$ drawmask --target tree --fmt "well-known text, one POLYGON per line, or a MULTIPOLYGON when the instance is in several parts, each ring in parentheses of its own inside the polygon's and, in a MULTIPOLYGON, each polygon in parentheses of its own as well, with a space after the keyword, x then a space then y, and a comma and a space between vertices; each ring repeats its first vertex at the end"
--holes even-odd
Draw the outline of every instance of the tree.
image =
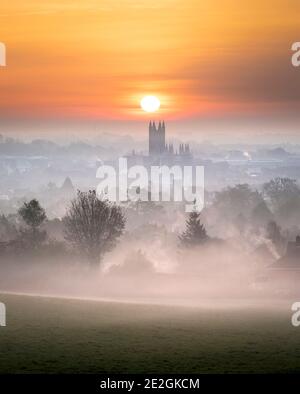
POLYGON ((208 240, 208 236, 205 228, 203 224, 201 224, 200 215, 200 213, 195 210, 194 211, 190 213, 188 218, 186 222, 186 229, 179 237, 180 240, 183 246, 196 246, 200 245, 204 243, 208 240))
POLYGON ((300 190, 295 180, 288 178, 282 178, 278 177, 268 182, 263 185, 263 193, 270 201, 275 208, 279 207, 288 201, 295 197, 299 197, 300 193, 300 190))
POLYGON ((26 224, 30 229, 21 230, 19 236, 19 240, 23 243, 25 247, 31 247, 34 249, 43 242, 46 238, 46 232, 39 229, 39 228, 46 219, 46 214, 44 209, 40 205, 39 203, 35 198, 28 203, 24 202, 23 206, 18 210, 18 213, 22 218, 26 224))
POLYGON ((89 262, 91 267, 97 267, 105 253, 111 250, 115 245, 118 239, 122 234, 125 227, 125 219, 120 207, 105 200, 98 199, 95 189, 88 192, 78 191, 76 198, 71 201, 71 205, 64 219, 65 229, 65 238, 86 257, 89 262))
POLYGON ((26 224, 33 230, 37 229, 45 220, 46 218, 46 214, 44 209, 40 206, 39 202, 35 199, 33 199, 28 203, 24 202, 23 206, 18 210, 19 215, 20 215, 26 224))
POLYGON ((245 216, 248 216, 254 207, 262 201, 262 197, 257 191, 253 191, 248 184, 239 184, 232 187, 228 187, 221 191, 216 193, 213 205, 218 211, 221 216, 226 218, 231 219, 241 213, 245 216))

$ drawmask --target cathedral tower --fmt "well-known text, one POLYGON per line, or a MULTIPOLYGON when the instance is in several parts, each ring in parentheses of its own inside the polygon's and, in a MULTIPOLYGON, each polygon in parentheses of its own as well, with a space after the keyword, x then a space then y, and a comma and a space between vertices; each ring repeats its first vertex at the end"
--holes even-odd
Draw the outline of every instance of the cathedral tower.
POLYGON ((149 128, 149 155, 153 156, 157 156, 162 155, 165 151, 165 123, 160 121, 157 128, 155 122, 150 121, 149 128))

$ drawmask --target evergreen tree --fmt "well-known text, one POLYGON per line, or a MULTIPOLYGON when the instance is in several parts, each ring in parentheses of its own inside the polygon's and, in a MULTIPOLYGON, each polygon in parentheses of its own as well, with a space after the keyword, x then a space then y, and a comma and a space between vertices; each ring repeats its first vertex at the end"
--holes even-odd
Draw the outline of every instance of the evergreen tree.
POLYGON ((200 213, 194 210, 194 211, 190 213, 188 218, 186 222, 186 229, 179 237, 180 240, 182 245, 186 247, 200 245, 204 243, 208 240, 208 236, 206 230, 204 226, 201 222, 200 215, 200 213))

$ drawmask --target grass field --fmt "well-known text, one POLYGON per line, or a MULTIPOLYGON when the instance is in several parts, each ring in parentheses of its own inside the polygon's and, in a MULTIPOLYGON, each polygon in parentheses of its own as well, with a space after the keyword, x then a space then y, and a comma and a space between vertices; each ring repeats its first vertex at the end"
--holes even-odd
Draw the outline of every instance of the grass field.
POLYGON ((0 301, 5 303, 7 308, 7 327, 0 327, 0 373, 182 373, 205 373, 300 372, 300 328, 293 328, 291 322, 290 302, 267 310, 262 307, 216 307, 215 308, 166 306, 133 304, 10 295, 0 295, 0 301))

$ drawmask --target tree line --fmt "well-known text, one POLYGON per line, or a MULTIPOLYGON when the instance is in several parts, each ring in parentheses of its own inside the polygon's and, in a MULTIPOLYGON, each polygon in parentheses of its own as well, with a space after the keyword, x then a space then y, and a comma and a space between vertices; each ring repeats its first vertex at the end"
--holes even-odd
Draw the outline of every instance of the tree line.
MULTIPOLYGON (((213 204, 204 210, 201 214, 195 210, 189 214, 186 220, 184 231, 178 235, 179 242, 182 247, 191 248, 202 245, 210 240, 206 226, 205 221, 212 211, 218 209, 226 219, 226 215, 234 221, 236 226, 242 233, 247 211, 251 213, 253 219, 266 222, 266 235, 279 249, 284 241, 280 228, 272 218, 272 211, 287 205, 289 201, 300 201, 300 191, 295 181, 288 178, 277 178, 263 185, 262 194, 252 189, 246 184, 227 188, 220 192, 216 193, 213 204)), ((72 200, 62 221, 64 230, 64 238, 73 249, 86 260, 91 268, 98 267, 106 253, 114 248, 125 230, 126 218, 122 208, 116 204, 98 198, 94 189, 86 192, 78 191, 76 197, 72 200)), ((38 251, 47 239, 47 233, 42 227, 47 218, 45 210, 35 198, 28 202, 24 202, 19 210, 18 214, 25 226, 20 227, 12 246, 20 249, 21 253, 25 250, 38 251)), ((3 215, 0 219, 7 233, 14 231, 11 225, 3 215)), ((7 242, 0 242, 1 249, 5 249, 7 242)), ((53 248, 59 248, 58 243, 53 248)))

